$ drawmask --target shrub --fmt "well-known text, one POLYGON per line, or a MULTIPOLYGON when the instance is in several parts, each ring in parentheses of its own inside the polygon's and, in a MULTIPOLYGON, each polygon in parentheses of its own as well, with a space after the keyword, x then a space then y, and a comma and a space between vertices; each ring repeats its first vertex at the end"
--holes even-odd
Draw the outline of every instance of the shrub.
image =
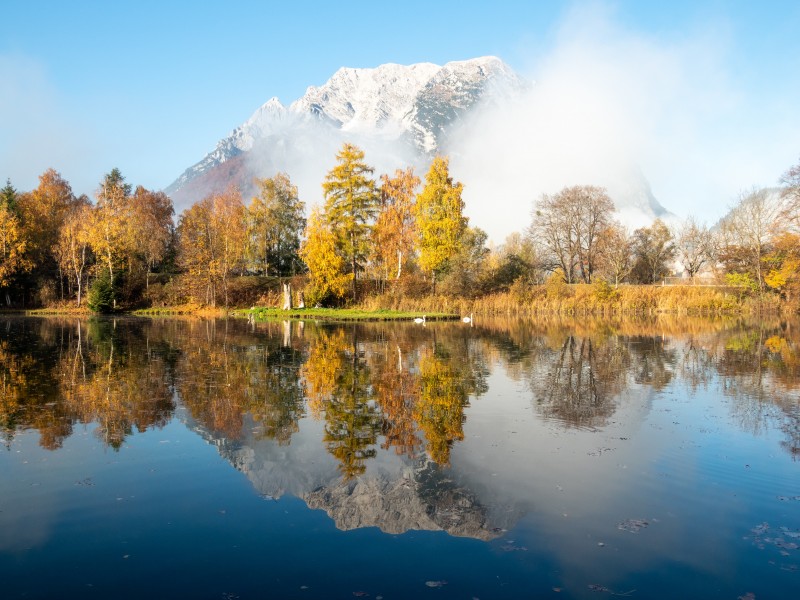
POLYGON ((105 270, 101 270, 89 289, 87 301, 89 307, 93 312, 102 313, 111 313, 114 309, 114 292, 109 273, 105 270))

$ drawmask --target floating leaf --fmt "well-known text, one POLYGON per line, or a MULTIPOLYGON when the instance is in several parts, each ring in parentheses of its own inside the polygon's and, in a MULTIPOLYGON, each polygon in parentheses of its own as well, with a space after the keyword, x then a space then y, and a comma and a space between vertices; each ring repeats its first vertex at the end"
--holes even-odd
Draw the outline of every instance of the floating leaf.
POLYGON ((638 533, 638 531, 648 526, 649 522, 645 520, 641 519, 627 519, 617 525, 618 529, 629 532, 634 533, 638 533))

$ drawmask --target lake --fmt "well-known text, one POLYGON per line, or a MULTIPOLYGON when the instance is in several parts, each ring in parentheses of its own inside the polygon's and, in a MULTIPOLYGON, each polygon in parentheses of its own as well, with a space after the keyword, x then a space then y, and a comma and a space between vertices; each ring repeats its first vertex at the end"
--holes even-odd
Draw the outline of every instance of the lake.
POLYGON ((539 321, 475 319, 474 327, 460 322, 337 324, 311 322, 248 323, 236 320, 0 318, 0 562, 3 598, 204 598, 386 599, 605 598, 800 598, 800 330, 797 323, 776 321, 753 326, 734 321, 539 321))

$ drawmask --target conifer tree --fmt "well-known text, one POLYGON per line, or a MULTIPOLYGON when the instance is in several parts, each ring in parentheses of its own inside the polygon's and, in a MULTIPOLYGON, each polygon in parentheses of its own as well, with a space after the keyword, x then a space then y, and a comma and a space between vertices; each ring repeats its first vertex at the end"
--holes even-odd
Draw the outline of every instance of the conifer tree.
POLYGON ((354 301, 356 294, 356 281, 369 253, 371 225, 377 210, 379 198, 375 182, 371 177, 374 170, 364 162, 364 152, 353 144, 345 143, 336 156, 338 163, 327 175, 323 184, 325 200, 325 215, 336 240, 337 251, 343 256, 352 274, 352 293, 354 301))

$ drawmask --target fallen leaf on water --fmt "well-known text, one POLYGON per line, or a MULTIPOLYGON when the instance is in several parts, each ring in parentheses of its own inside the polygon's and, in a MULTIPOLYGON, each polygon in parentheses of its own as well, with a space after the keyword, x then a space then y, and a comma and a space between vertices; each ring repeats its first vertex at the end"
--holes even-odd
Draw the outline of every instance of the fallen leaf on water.
POLYGON ((648 526, 649 522, 645 520, 641 519, 628 519, 618 524, 618 529, 629 532, 634 533, 638 533, 638 531, 648 526))

